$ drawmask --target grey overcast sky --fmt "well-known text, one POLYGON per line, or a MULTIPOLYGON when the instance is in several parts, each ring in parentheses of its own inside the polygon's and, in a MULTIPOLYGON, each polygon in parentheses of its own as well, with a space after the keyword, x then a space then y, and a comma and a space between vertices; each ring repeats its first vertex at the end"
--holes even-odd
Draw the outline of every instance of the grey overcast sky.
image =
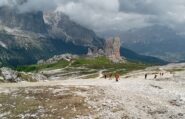
POLYGON ((78 23, 94 30, 97 32, 105 32, 108 30, 123 31, 135 28, 140 28, 156 24, 164 25, 172 28, 179 32, 185 32, 185 0, 0 0, 0 6, 7 5, 17 7, 23 12, 27 12, 31 10, 41 10, 45 11, 50 10, 61 11, 68 15, 70 18, 78 23), (27 1, 26 3, 22 3, 22 1, 27 1))

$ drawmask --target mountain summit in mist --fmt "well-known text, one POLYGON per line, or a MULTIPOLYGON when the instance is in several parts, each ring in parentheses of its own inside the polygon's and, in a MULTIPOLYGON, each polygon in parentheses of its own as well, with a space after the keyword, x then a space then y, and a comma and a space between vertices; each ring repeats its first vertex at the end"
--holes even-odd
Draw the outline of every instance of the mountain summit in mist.
POLYGON ((0 49, 1 53, 0 58, 2 62, 7 62, 11 64, 23 64, 32 63, 36 61, 41 58, 47 58, 57 54, 67 53, 84 54, 87 52, 87 47, 101 47, 103 44, 103 39, 99 38, 94 32, 72 21, 63 13, 51 12, 44 13, 40 11, 21 13, 18 12, 13 8, 3 6, 0 9, 0 49))

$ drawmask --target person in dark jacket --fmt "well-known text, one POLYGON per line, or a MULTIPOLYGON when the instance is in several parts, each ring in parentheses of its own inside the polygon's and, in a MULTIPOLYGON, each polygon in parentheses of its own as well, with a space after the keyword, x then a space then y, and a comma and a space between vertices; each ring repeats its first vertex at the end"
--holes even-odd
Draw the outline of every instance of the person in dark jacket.
POLYGON ((154 79, 158 78, 157 77, 157 74, 155 74, 154 79))
POLYGON ((104 73, 104 77, 106 80, 107 76, 107 73, 104 73))

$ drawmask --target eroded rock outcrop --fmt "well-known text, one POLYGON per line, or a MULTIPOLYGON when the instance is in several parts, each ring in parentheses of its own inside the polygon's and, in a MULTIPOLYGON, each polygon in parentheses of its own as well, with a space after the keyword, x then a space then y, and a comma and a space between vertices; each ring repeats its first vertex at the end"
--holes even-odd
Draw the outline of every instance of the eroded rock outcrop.
POLYGON ((108 38, 105 42, 105 46, 104 51, 105 49, 105 55, 111 60, 116 63, 117 62, 123 61, 123 60, 120 54, 121 41, 119 37, 110 37, 112 38, 108 38))
POLYGON ((36 73, 30 73, 20 72, 13 70, 12 69, 3 67, 4 68, 0 68, 0 81, 3 82, 18 82, 23 81, 34 82, 43 80, 47 80, 47 77, 42 74, 36 73))
POLYGON ((87 56, 91 56, 96 57, 97 56, 101 56, 105 54, 103 49, 99 49, 95 47, 93 48, 88 48, 88 51, 87 56))
POLYGON ((104 47, 103 49, 99 49, 95 47, 93 48, 88 48, 88 52, 87 55, 93 57, 101 56, 103 55, 110 59, 112 62, 116 63, 120 62, 124 62, 126 61, 122 58, 120 53, 121 43, 120 37, 111 37, 104 41, 104 47))
POLYGON ((61 60, 70 61, 78 58, 80 56, 76 55, 70 54, 66 53, 68 54, 56 55, 54 57, 50 58, 47 60, 40 60, 36 63, 39 64, 50 64, 55 63, 61 60))

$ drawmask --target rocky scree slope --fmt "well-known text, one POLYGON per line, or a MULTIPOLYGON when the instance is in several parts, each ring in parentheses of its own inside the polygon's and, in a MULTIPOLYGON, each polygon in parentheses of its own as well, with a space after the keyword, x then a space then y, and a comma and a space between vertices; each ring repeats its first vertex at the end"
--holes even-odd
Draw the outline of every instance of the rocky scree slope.
POLYGON ((0 68, 0 83, 3 82, 16 82, 25 81, 32 82, 47 80, 47 77, 42 74, 38 73, 30 73, 20 72, 13 70, 12 69, 3 67, 4 68, 0 68))

